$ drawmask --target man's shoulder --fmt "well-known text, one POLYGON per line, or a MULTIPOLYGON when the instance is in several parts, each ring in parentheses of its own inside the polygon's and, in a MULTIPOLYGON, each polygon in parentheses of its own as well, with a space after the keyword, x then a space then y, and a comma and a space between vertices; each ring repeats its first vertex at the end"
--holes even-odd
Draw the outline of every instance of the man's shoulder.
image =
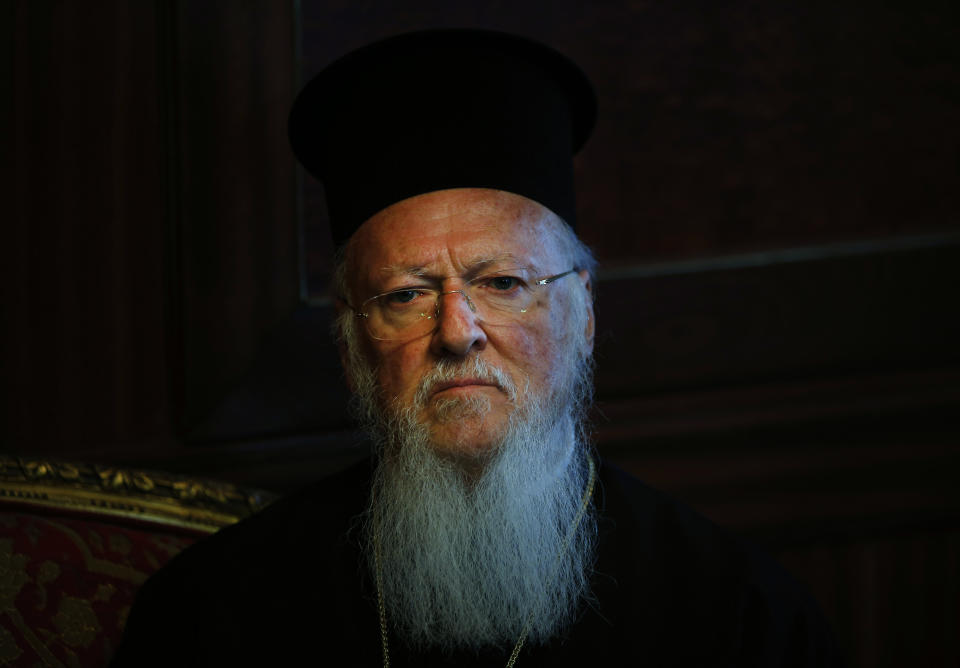
MULTIPOLYGON (((833 636, 808 590, 757 545, 716 524, 674 497, 651 487, 612 464, 601 464, 601 487, 598 506, 601 552, 598 573, 601 588, 626 600, 632 622, 659 629, 663 637, 679 643, 685 638, 698 638, 721 655, 759 657, 755 665, 779 665, 779 659, 792 653, 797 665, 835 665, 836 653, 833 636)), ((697 654, 696 645, 683 650, 697 654)))
POLYGON ((730 532, 720 527, 681 501, 667 493, 650 486, 614 464, 601 460, 599 493, 597 503, 601 524, 605 523, 633 548, 651 556, 661 552, 679 556, 679 552, 687 552, 690 558, 695 558, 697 553, 709 553, 711 561, 724 554, 732 559, 742 556, 745 544, 730 532))
POLYGON ((266 653, 281 651, 262 638, 298 633, 308 638, 311 626, 338 628, 337 623, 348 624, 366 613, 365 601, 360 600, 361 581, 358 540, 354 532, 364 508, 369 488, 370 462, 362 462, 281 499, 256 514, 195 543, 150 577, 139 591, 114 665, 208 665, 235 657, 242 665, 263 663, 266 653), (190 662, 182 661, 184 652, 192 652, 190 662), (328 601, 332 605, 318 605, 317 601, 328 601))
POLYGON ((601 465, 601 486, 598 507, 601 531, 611 535, 619 550, 628 552, 635 563, 644 563, 660 574, 675 572, 685 580, 713 580, 716 587, 748 586, 754 583, 792 587, 796 585, 795 580, 758 546, 728 529, 722 527, 681 501, 664 492, 650 486, 614 465, 603 461, 601 465))
MULTIPOLYGON (((370 459, 363 459, 335 473, 324 477, 280 498, 275 502, 248 518, 219 532, 217 536, 241 536, 245 533, 267 531, 275 534, 275 538, 284 540, 287 527, 303 522, 314 524, 323 523, 338 526, 352 522, 364 510, 369 494, 372 465, 370 459)), ((292 533, 296 540, 303 534, 300 530, 292 533)))
POLYGON ((229 556, 232 564, 242 564, 249 561, 269 559, 271 554, 287 560, 294 554, 310 554, 315 559, 347 540, 347 535, 358 521, 364 509, 369 489, 370 465, 369 460, 363 460, 341 471, 321 479, 279 499, 257 513, 194 544, 171 561, 170 568, 175 568, 182 562, 190 562, 192 571, 202 561, 221 563, 223 557, 229 556))

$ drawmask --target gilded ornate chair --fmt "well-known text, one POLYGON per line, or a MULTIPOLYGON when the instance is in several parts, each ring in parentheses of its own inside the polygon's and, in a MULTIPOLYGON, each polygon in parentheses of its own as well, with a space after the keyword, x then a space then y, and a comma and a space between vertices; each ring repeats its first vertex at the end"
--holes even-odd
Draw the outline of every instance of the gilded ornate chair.
POLYGON ((43 459, 0 456, 0 666, 104 666, 115 649, 138 586, 153 572, 191 543, 258 510, 274 499, 268 492, 242 489, 227 483, 161 473, 43 459))

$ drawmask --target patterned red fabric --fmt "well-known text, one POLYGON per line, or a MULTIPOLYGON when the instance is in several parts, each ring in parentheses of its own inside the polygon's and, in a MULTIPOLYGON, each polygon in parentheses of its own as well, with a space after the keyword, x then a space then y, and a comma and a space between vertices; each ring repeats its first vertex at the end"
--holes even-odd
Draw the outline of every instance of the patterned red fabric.
POLYGON ((107 517, 47 516, 8 510, 0 513, 0 666, 30 667, 40 665, 77 667, 106 665, 118 642, 137 589, 144 580, 172 557, 200 537, 202 533, 169 526, 129 525, 107 517))

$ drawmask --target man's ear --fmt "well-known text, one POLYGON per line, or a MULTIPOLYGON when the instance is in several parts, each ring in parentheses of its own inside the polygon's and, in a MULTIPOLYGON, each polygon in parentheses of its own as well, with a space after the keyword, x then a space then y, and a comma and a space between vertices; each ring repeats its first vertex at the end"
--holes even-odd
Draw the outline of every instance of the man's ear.
POLYGON ((588 347, 588 352, 593 353, 595 333, 595 322, 593 304, 593 293, 592 284, 589 272, 586 270, 582 270, 577 273, 584 289, 585 308, 587 309, 587 316, 585 334, 585 340, 588 347))
MULTIPOLYGON (((347 349, 346 345, 339 327, 337 325, 337 346, 342 368, 344 372, 344 376, 348 389, 352 393, 356 392, 352 382, 352 377, 347 349)), ((338 320, 346 312, 352 311, 343 299, 338 297, 334 299, 335 311, 334 317, 338 320)))

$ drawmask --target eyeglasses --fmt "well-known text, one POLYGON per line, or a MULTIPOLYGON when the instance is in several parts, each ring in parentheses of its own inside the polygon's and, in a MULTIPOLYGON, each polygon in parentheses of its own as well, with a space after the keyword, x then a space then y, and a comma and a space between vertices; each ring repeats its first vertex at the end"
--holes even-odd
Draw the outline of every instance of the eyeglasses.
POLYGON ((364 320, 371 338, 381 340, 401 340, 417 338, 432 332, 438 327, 442 297, 449 294, 461 294, 471 311, 485 323, 492 326, 512 325, 524 319, 537 305, 537 294, 543 287, 575 272, 575 268, 562 273, 528 282, 522 278, 523 271, 516 269, 486 274, 468 281, 462 289, 445 291, 427 287, 407 287, 380 294, 365 300, 354 313, 364 320))

